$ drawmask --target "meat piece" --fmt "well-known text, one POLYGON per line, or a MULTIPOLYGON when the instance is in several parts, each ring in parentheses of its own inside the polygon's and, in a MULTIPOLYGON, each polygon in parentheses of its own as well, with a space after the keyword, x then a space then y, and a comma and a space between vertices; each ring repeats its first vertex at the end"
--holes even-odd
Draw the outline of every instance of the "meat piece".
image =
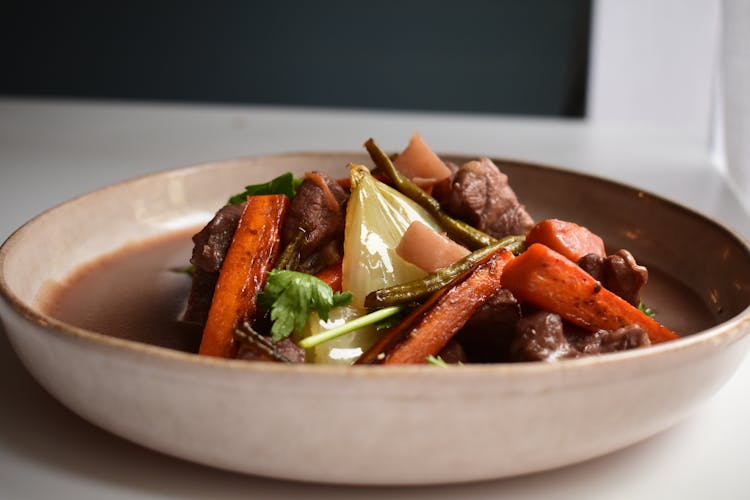
POLYGON ((520 307, 514 296, 507 289, 502 289, 483 305, 475 313, 456 337, 457 341, 462 345, 469 359, 473 362, 487 363, 507 361, 511 342, 514 338, 515 326, 520 317, 520 307))
POLYGON ((443 207, 447 204, 450 196, 452 183, 455 176, 459 169, 459 166, 454 163, 449 161, 444 161, 445 165, 451 172, 451 176, 435 183, 432 189, 432 195, 443 207))
POLYGON ((605 276, 605 258, 593 253, 590 253, 580 258, 577 263, 579 266, 596 280, 604 286, 605 276))
POLYGON ((462 346, 454 340, 451 340, 439 353, 438 357, 448 364, 452 364, 467 363, 467 356, 462 346))
POLYGON ((516 328, 516 337, 511 346, 511 358, 516 361, 553 361, 561 359, 577 357, 577 351, 570 345, 563 332, 563 321, 559 315, 543 311, 539 311, 518 321, 516 328))
POLYGON ((305 239, 300 249, 300 262, 308 264, 299 266, 305 272, 314 273, 334 262, 329 262, 333 255, 340 257, 340 253, 331 255, 329 248, 324 258, 309 259, 317 251, 323 248, 332 241, 338 241, 342 239, 345 223, 345 206, 347 198, 346 192, 335 180, 323 173, 317 172, 305 174, 305 179, 298 189, 295 197, 291 202, 287 213, 282 232, 282 248, 292 241, 300 228, 306 232, 305 239))
POLYGON ((579 260, 578 265, 598 281, 607 289, 619 296, 634 306, 638 306, 640 302, 640 291, 648 280, 648 268, 638 265, 631 253, 624 249, 603 258, 594 254, 587 254, 579 260))
POLYGON ((637 306, 640 302, 640 291, 647 282, 648 278, 648 271, 646 267, 638 265, 633 256, 627 250, 621 249, 613 255, 607 256, 605 286, 616 294, 632 304, 637 306))
POLYGON ((319 248, 298 264, 297 271, 309 274, 316 274, 322 270, 334 264, 341 262, 343 255, 342 242, 335 239, 329 241, 319 248))
POLYGON ((188 299, 186 310, 183 316, 183 320, 190 323, 196 323, 202 325, 206 323, 213 297, 215 287, 218 280, 219 272, 209 271, 196 267, 193 274, 190 293, 188 299))
POLYGON ((221 208, 203 229, 192 237, 194 244, 191 261, 195 268, 187 307, 183 319, 188 322, 201 324, 205 324, 211 304, 220 269, 232 240, 245 204, 239 205, 227 205, 221 208))
POLYGON ((614 331, 601 330, 593 333, 588 333, 577 336, 572 336, 570 339, 575 348, 583 355, 606 353, 626 350, 651 345, 648 335, 642 328, 636 325, 629 325, 614 331))
POLYGON ((195 267, 209 272, 213 271, 218 272, 230 245, 245 205, 233 205, 229 204, 221 208, 207 225, 198 233, 193 236, 194 245, 191 262, 195 267))
POLYGON ((508 176, 501 173, 494 163, 486 157, 479 160, 468 162, 459 169, 454 178, 450 195, 444 208, 452 215, 497 238, 501 238, 508 235, 524 234, 534 225, 534 221, 519 202, 514 192, 508 183, 508 176))
POLYGON ((277 342, 273 342, 269 339, 261 345, 249 342, 241 342, 239 348, 236 358, 248 361, 268 361, 277 362, 282 360, 293 363, 304 363, 306 358, 306 353, 304 349, 298 346, 289 338, 284 338, 277 342))

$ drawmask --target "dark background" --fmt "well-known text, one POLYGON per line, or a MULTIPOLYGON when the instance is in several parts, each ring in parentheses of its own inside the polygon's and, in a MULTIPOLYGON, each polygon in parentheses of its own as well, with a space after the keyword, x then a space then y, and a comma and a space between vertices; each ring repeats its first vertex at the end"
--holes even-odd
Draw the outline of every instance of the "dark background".
POLYGON ((0 93, 5 95, 87 97, 124 99, 457 111, 576 117, 584 115, 591 0, 496 0, 365 2, 331 0, 316 2, 282 0, 273 2, 65 2, 42 4, 37 2, 5 1, 0 8, 0 50, 3 56, 0 93))

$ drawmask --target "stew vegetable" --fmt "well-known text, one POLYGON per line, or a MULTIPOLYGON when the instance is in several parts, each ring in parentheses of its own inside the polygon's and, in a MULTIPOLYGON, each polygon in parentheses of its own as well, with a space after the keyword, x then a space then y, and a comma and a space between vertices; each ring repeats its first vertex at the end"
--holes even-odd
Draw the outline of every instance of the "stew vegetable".
POLYGON ((458 165, 442 161, 416 132, 403 152, 392 159, 371 138, 364 144, 376 168, 350 163, 348 178, 335 179, 322 172, 309 172, 301 179, 287 173, 234 195, 193 239, 192 286, 184 319, 202 328, 201 355, 268 361, 348 364, 390 364, 425 363, 439 366, 477 362, 553 361, 641 347, 678 338, 640 300, 640 292, 648 279, 648 271, 624 248, 607 255, 606 242, 592 231, 571 221, 548 219, 535 222, 515 194, 506 175, 487 157, 458 165))

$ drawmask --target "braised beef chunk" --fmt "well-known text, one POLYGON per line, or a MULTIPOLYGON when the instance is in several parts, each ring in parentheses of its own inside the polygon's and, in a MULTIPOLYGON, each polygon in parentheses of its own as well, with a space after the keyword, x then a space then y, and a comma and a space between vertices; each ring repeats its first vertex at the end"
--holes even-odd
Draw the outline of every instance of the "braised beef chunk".
POLYGON ((467 363, 467 356, 462 346, 454 340, 450 340, 440 352, 438 356, 446 363, 450 364, 467 363))
POLYGON ((572 358, 577 356, 576 350, 570 345, 563 332, 563 321, 559 315, 544 311, 539 311, 518 321, 516 328, 516 337, 511 346, 511 358, 516 361, 553 361, 566 358, 572 358))
POLYGON ((590 332, 564 322, 559 315, 544 311, 539 311, 519 320, 516 326, 516 336, 511 346, 511 360, 516 361, 548 361, 621 351, 650 345, 650 340, 645 330, 636 325, 629 325, 613 331, 602 330, 590 332))
POLYGON ((459 169, 454 178, 450 195, 444 208, 452 215, 497 238, 517 234, 524 234, 533 226, 534 221, 519 202, 508 182, 508 177, 500 171, 492 161, 487 158, 481 158, 480 160, 468 162, 459 169))
POLYGON ((305 272, 310 274, 314 274, 327 267, 342 260, 342 244, 337 238, 329 241, 319 248, 305 259, 299 263, 297 270, 301 272, 305 272))
POLYGON ((265 347, 253 343, 247 342, 241 342, 238 350, 237 359, 242 359, 248 361, 270 361, 275 362, 282 361, 292 363, 305 363, 306 353, 304 349, 298 346, 289 338, 285 338, 279 341, 273 342, 268 338, 265 347))
POLYGON ((194 323, 205 324, 207 320, 216 284, 218 280, 219 272, 206 271, 196 266, 193 275, 191 289, 185 313, 182 319, 187 322, 194 323))
POLYGON ((331 252, 332 247, 325 248, 330 242, 342 240, 345 223, 345 206, 348 194, 333 179, 324 173, 314 172, 305 175, 305 179, 298 189, 295 198, 291 201, 282 230, 282 245, 286 246, 295 236, 300 228, 307 234, 300 250, 300 271, 313 273, 341 259, 340 251, 331 252), (313 255, 325 247, 323 255, 313 255))
POLYGON ((193 236, 194 247, 192 255, 191 262, 195 267, 207 271, 219 271, 232 240, 244 208, 244 204, 240 205, 227 205, 221 208, 212 219, 200 232, 193 236))
POLYGON ((640 292, 648 279, 648 271, 646 267, 637 264, 633 256, 626 250, 620 250, 614 254, 603 258, 594 254, 589 254, 581 258, 578 263, 580 267, 586 271, 606 288, 633 305, 637 306, 640 302, 640 292))
POLYGON ((454 163, 446 160, 444 163, 451 172, 451 176, 441 181, 434 184, 432 191, 432 197, 434 198, 443 206, 447 205, 451 192, 451 188, 453 180, 460 167, 454 163))
POLYGON ((244 208, 244 205, 227 205, 221 208, 207 225, 199 232, 192 237, 194 245, 191 262, 194 266, 194 270, 192 284, 186 311, 183 318, 185 321, 204 324, 207 319, 220 269, 237 227, 244 208))
POLYGON ((593 333, 572 337, 571 341, 575 347, 581 354, 586 355, 605 353, 620 351, 641 347, 649 346, 651 343, 647 333, 640 327, 636 325, 628 325, 617 330, 613 331, 601 330, 593 333))
POLYGON ((515 297, 507 289, 502 289, 477 310, 457 336, 456 340, 461 343, 469 358, 474 362, 486 363, 507 361, 510 344, 514 337, 515 327, 520 317, 520 307, 515 297))

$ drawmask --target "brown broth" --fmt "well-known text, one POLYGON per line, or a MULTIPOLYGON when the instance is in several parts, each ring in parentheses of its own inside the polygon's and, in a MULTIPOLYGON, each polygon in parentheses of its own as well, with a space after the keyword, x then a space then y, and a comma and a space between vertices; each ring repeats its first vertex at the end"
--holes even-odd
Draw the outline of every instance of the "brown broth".
POLYGON ((73 273, 65 282, 48 287, 41 296, 42 308, 51 316, 72 325, 116 337, 197 353, 201 331, 196 325, 181 322, 192 280, 186 273, 174 271, 188 265, 192 249, 191 235, 198 230, 175 232, 150 241, 129 246, 86 265, 73 273))
MULTIPOLYGON (((187 265, 192 249, 191 236, 196 230, 173 233, 141 244, 130 246, 87 265, 72 274, 65 282, 48 287, 42 295, 42 308, 51 316, 72 325, 116 337, 196 353, 200 340, 201 330, 196 326, 181 321, 192 281, 187 274, 173 271, 187 265)), ((695 333, 716 324, 717 320, 696 293, 669 276, 651 267, 649 281, 643 292, 643 301, 657 312, 656 319, 681 335, 695 333)))

